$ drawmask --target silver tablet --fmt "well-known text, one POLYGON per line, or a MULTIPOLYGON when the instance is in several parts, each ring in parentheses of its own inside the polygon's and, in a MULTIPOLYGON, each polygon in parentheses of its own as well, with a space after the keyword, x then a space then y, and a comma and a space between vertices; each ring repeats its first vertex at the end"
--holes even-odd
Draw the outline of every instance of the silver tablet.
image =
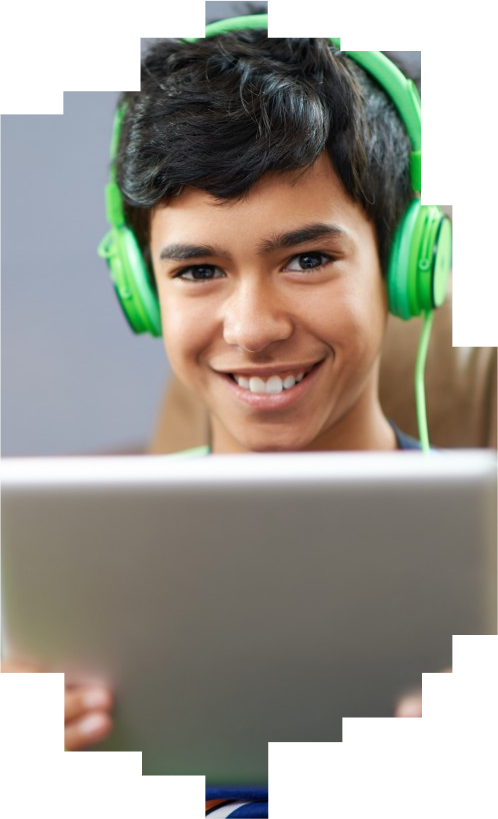
POLYGON ((452 635, 496 633, 496 458, 487 451, 433 453, 245 455, 181 459, 160 457, 3 460, 3 551, 2 562, 4 654, 36 660, 65 673, 70 680, 102 680, 115 689, 115 730, 102 749, 142 751, 144 774, 205 774, 209 784, 255 784, 267 781, 267 741, 340 741, 343 716, 388 716, 401 692, 421 682, 421 672, 439 671, 451 664, 452 635))

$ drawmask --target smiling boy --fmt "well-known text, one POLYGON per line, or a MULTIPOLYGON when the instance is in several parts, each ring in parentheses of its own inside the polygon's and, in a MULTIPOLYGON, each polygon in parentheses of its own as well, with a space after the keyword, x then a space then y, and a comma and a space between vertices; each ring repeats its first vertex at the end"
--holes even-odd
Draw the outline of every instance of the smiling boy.
POLYGON ((214 197, 193 187, 185 190, 168 205, 155 208, 151 218, 151 254, 159 294, 165 346, 173 370, 204 402, 210 411, 213 452, 374 449, 383 451, 397 447, 394 431, 381 412, 377 391, 379 354, 387 317, 386 293, 381 273, 374 227, 357 204, 348 198, 325 152, 305 171, 267 172, 242 201, 218 205, 214 197))
POLYGON ((126 224, 134 231, 159 300, 164 345, 174 373, 204 402, 210 414, 211 452, 315 450, 385 450, 417 446, 384 417, 378 399, 379 359, 388 312, 386 273, 394 233, 413 196, 410 181, 410 140, 392 103, 378 84, 327 40, 268 39, 264 30, 232 32, 194 43, 159 41, 143 60, 141 92, 123 95, 123 117, 115 175, 123 198, 126 224))

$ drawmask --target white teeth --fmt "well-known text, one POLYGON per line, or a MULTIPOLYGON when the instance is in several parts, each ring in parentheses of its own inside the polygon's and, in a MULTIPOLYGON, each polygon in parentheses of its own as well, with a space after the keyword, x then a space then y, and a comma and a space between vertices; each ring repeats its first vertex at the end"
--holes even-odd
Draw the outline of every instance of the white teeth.
POLYGON ((234 375, 235 380, 239 386, 254 393, 265 394, 279 394, 285 389, 290 389, 304 379, 304 372, 296 376, 288 376, 282 379, 277 375, 270 376, 267 381, 259 377, 255 376, 249 378, 242 376, 234 375))

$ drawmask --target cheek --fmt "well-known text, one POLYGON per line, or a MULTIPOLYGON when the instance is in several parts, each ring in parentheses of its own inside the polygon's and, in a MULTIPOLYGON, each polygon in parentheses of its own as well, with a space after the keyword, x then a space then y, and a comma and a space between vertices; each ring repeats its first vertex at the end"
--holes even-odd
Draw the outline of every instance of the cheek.
POLYGON ((360 282, 352 286, 348 283, 332 288, 328 294, 318 294, 319 298, 305 305, 305 313, 308 317, 313 317, 313 323, 324 340, 328 338, 331 343, 343 347, 354 347, 362 343, 377 343, 382 338, 387 318, 387 301, 385 288, 379 273, 379 279, 374 281, 360 282))
POLYGON ((352 321, 367 335, 375 336, 383 332, 387 318, 388 311, 386 289, 383 281, 379 273, 379 278, 372 281, 368 281, 357 287, 351 294, 348 303, 352 321))
POLYGON ((377 277, 366 277, 351 286, 349 282, 331 292, 329 298, 322 300, 315 313, 319 317, 320 337, 335 351, 336 365, 341 373, 341 379, 362 379, 370 369, 380 353, 384 337, 387 318, 387 301, 384 283, 379 272, 377 277))
POLYGON ((182 369, 194 364, 208 346, 212 337, 213 330, 206 316, 206 311, 202 309, 200 304, 187 303, 183 300, 172 297, 166 298, 160 294, 160 302, 164 343, 167 355, 171 365, 177 374, 182 378, 182 369))

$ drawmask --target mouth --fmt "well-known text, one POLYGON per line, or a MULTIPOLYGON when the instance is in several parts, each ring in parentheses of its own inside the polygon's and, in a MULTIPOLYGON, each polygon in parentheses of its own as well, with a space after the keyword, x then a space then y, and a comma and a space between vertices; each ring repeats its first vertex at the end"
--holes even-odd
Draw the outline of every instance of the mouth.
MULTIPOLYGON (((314 364, 306 370, 301 370, 301 374, 298 381, 302 381, 310 373, 313 368, 317 366, 321 362, 317 362, 317 364, 314 364)), ((258 376, 257 372, 252 375, 243 376, 248 383, 251 378, 257 377, 255 378, 261 377, 262 381, 266 384, 266 383, 270 377, 269 375, 262 376, 258 376)), ((237 384, 238 382, 234 374, 232 373, 225 373, 225 375, 229 375, 232 380, 237 384)), ((284 380, 284 389, 288 389, 295 384, 293 384, 286 386, 284 380)), ((243 384, 241 385, 238 386, 248 386, 243 384)), ((279 375, 276 372, 275 375, 279 375)))
POLYGON ((266 369, 228 372, 217 372, 234 398, 256 411, 276 411, 289 409, 304 398, 317 378, 324 359, 312 365, 299 365, 295 368, 278 370, 274 367, 266 369))

